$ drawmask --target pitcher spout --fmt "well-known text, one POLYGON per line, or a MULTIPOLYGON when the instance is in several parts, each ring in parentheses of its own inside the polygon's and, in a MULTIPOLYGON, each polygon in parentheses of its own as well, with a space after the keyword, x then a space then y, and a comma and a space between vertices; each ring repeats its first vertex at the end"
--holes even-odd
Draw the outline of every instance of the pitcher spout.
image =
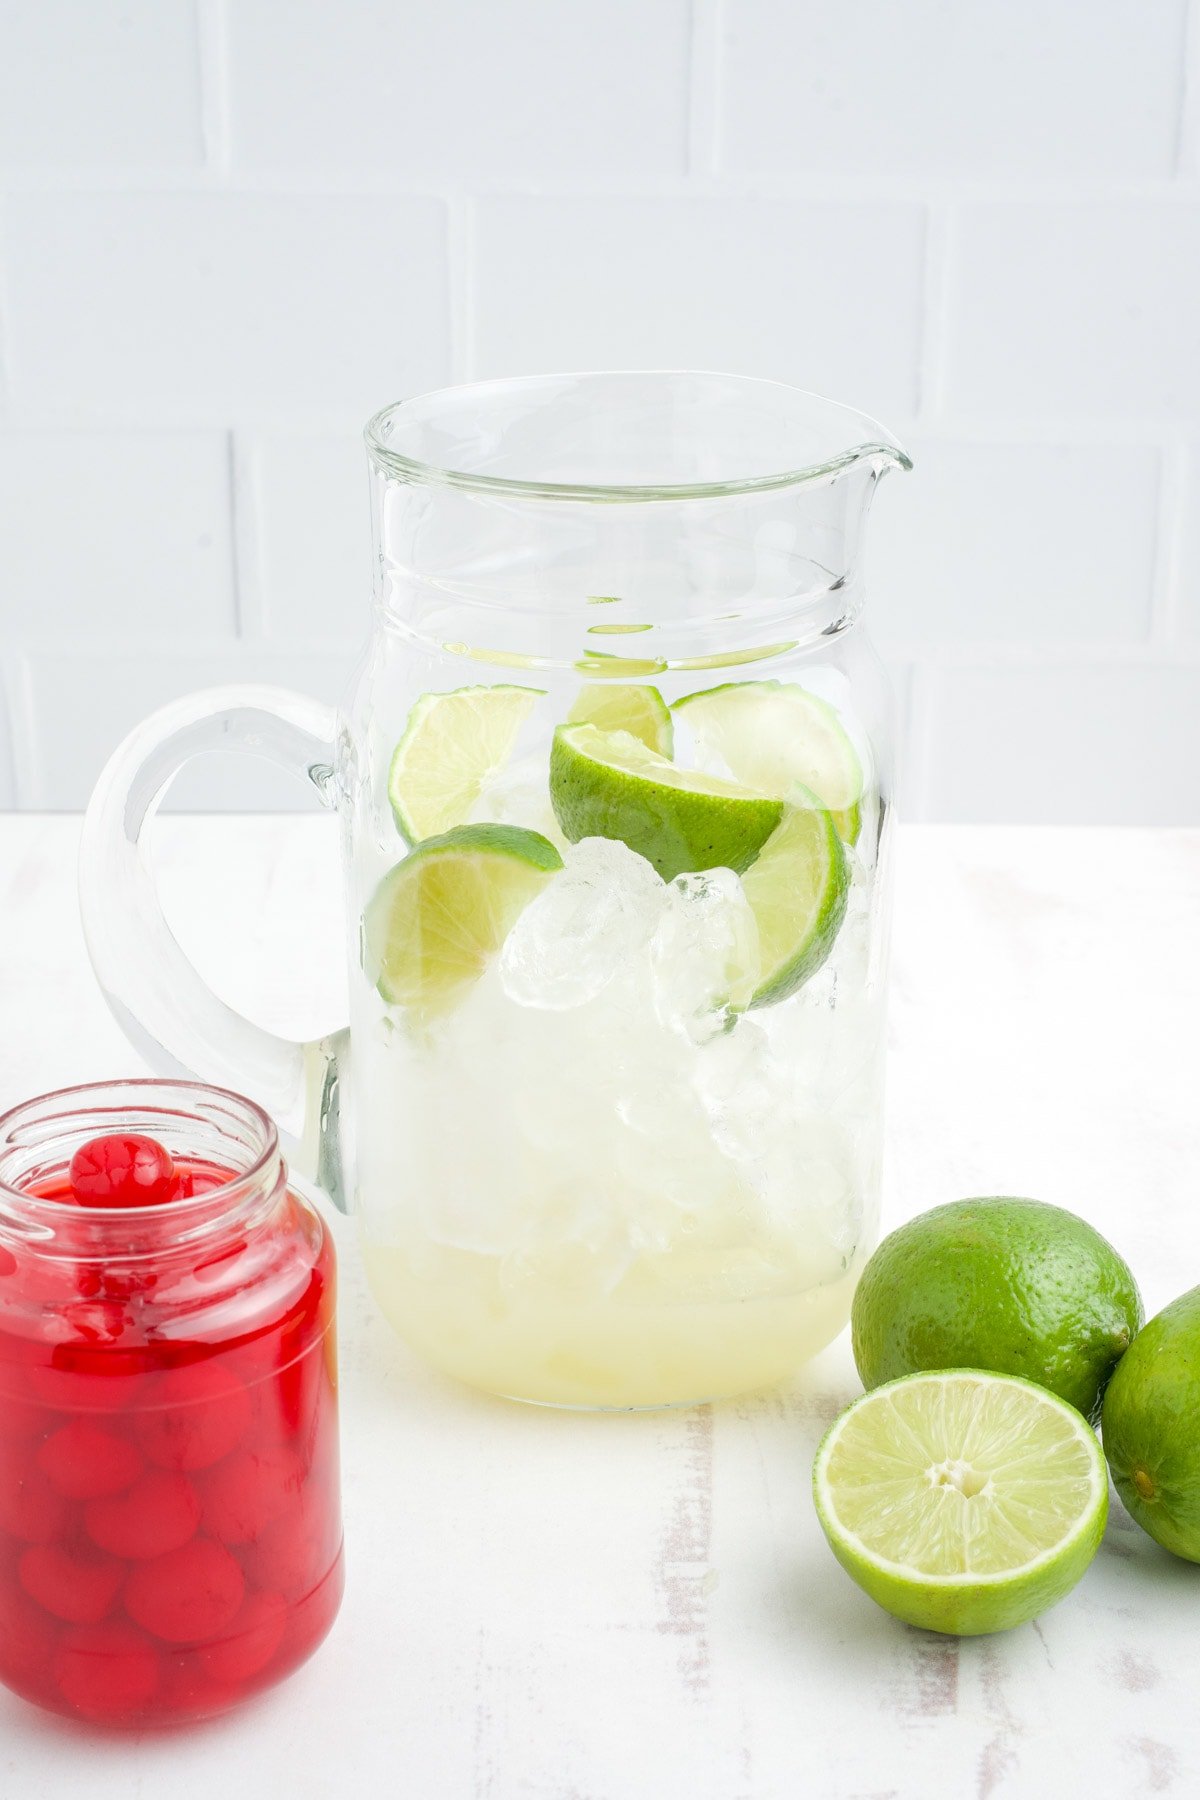
POLYGON ((861 458, 870 462, 878 476, 882 476, 892 469, 897 469, 903 472, 911 471, 913 465, 912 458, 897 441, 865 446, 860 454, 861 458))
POLYGON ((844 429, 847 435, 854 434, 856 439, 839 446, 831 455, 830 462, 836 464, 836 473, 866 472, 880 479, 891 470, 910 471, 913 466, 911 457, 894 435, 873 418, 827 402, 819 402, 816 396, 811 396, 814 403, 841 417, 830 422, 844 429))

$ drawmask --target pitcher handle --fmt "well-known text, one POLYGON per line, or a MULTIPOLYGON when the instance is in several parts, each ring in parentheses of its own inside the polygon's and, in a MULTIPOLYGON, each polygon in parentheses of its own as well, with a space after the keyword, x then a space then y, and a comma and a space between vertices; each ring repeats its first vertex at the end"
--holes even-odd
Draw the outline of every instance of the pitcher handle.
POLYGON ((265 757, 312 783, 324 804, 334 804, 336 710, 303 695, 271 686, 247 685, 207 689, 162 707, 134 729, 113 754, 97 782, 87 810, 80 849, 79 894, 85 940, 96 977, 116 1020, 153 1070, 165 1075, 197 1078, 245 1092, 273 1114, 287 1139, 293 1170, 317 1183, 343 1211, 346 1205, 339 1141, 340 1088, 347 1068, 348 1029, 305 1044, 286 1039, 252 1022, 218 998, 183 952, 162 912, 142 837, 171 780, 192 757, 207 751, 243 749, 265 757))

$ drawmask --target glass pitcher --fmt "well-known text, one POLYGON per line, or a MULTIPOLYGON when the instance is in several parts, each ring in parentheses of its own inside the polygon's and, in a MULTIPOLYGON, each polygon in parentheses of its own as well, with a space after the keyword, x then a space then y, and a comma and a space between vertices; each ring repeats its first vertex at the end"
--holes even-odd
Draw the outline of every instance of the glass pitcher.
POLYGON ((893 735, 887 684, 861 623, 863 526, 876 482, 907 456, 882 428, 857 412, 768 381, 704 374, 630 372, 492 381, 391 405, 367 425, 374 519, 374 635, 341 714, 283 690, 231 686, 168 705, 131 734, 100 778, 85 825, 80 886, 85 929, 96 974, 118 1018, 154 1069, 196 1075, 254 1094, 297 1141, 292 1163, 356 1213, 374 1295, 399 1332, 436 1366, 488 1392, 565 1407, 645 1407, 722 1397, 784 1378, 840 1331, 878 1220, 893 735), (241 745, 293 768, 342 816, 352 1013, 348 1029, 308 1046, 284 1041, 234 1013, 200 980, 166 927, 138 844, 171 776, 196 752, 241 745))

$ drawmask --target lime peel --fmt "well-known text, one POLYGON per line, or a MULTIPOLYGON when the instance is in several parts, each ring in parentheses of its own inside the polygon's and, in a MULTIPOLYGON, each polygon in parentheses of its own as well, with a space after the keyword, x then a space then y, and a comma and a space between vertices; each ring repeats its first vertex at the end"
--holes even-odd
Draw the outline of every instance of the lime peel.
POLYGON ((1135 1522, 1164 1549, 1185 1560, 1200 1564, 1200 1443, 1195 1426, 1200 1399, 1200 1288, 1194 1288, 1172 1301, 1144 1326, 1116 1367, 1104 1397, 1102 1419, 1104 1448, 1118 1495, 1135 1522))
POLYGON ((550 795, 562 831, 571 842, 594 836, 618 839, 649 861, 665 881, 683 873, 725 866, 739 872, 747 868, 783 817, 783 802, 735 783, 674 764, 625 730, 605 731, 592 724, 562 725, 555 732, 550 761, 550 795))
POLYGON ((761 970, 759 984, 749 1004, 755 1008, 784 1001, 812 977, 829 956, 847 911, 851 881, 846 855, 831 814, 810 794, 799 788, 795 798, 809 802, 787 808, 780 823, 742 878, 743 888, 758 925, 761 970))
POLYGON ((968 1366, 982 1367, 1038 1383, 1095 1421, 1109 1376, 1142 1322, 1142 1301, 1130 1269, 1111 1244, 1085 1220, 1062 1208, 1028 1198, 995 1196, 948 1202, 897 1226, 873 1253, 857 1286, 852 1307, 852 1349, 859 1375, 867 1389, 913 1372, 968 1366))

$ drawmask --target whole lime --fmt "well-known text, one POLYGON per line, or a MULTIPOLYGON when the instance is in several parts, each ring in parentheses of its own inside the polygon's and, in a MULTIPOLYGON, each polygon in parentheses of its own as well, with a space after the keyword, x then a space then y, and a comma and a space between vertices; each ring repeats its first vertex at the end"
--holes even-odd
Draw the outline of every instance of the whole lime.
POLYGON ((1103 1404, 1102 1427, 1104 1448, 1117 1493, 1136 1522, 1164 1548, 1185 1559, 1200 1562, 1200 1330, 1200 1287, 1177 1298, 1147 1324, 1111 1381, 1103 1404))
POLYGON ((1111 1373, 1139 1329, 1144 1311, 1132 1272, 1106 1239, 1079 1217, 1063 1209, 1029 1199, 994 1197, 963 1200, 934 1208, 899 1228, 883 1241, 866 1265, 852 1305, 852 1353, 866 1388, 918 1371, 971 1367, 1021 1377, 1051 1390, 1094 1423, 1111 1373))

